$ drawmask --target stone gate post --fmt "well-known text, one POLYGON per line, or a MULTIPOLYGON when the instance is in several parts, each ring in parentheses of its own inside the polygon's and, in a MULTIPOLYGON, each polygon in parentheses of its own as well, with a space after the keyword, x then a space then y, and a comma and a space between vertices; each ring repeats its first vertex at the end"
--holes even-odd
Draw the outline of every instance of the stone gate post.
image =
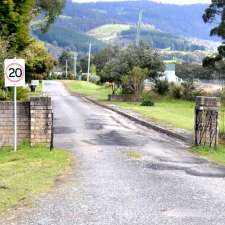
POLYGON ((201 145, 206 145, 212 147, 216 147, 218 143, 219 128, 218 124, 219 112, 220 102, 220 98, 214 97, 206 97, 202 96, 200 97, 196 97, 195 119, 195 144, 196 146, 201 145))

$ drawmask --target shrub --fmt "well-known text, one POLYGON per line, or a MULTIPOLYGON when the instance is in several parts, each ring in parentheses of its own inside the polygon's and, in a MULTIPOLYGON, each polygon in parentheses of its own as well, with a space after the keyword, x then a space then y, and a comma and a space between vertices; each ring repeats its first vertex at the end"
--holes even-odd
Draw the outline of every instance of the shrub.
POLYGON ((196 92, 196 88, 193 82, 184 82, 183 84, 182 82, 183 93, 183 97, 181 97, 185 100, 193 100, 195 96, 194 95, 195 90, 196 92))
POLYGON ((151 95, 147 94, 146 93, 143 97, 142 101, 141 106, 154 106, 154 103, 152 99, 151 95))
MULTIPOLYGON (((18 89, 17 87, 17 100, 22 101, 28 100, 29 96, 29 91, 28 89, 19 87, 18 89)), ((9 94, 10 101, 11 100, 13 100, 13 96, 14 94, 13 89, 10 89, 9 94)))
POLYGON ((87 74, 82 74, 81 77, 82 82, 83 81, 87 81, 87 74))
POLYGON ((0 101, 3 101, 7 100, 7 92, 4 90, 0 89, 0 101))
POLYGON ((90 82, 97 84, 100 80, 101 79, 100 76, 96 75, 91 75, 90 78, 90 82))
POLYGON ((173 85, 175 86, 171 87, 171 94, 173 98, 177 99, 181 99, 183 94, 183 90, 181 85, 173 85))
POLYGON ((24 88, 18 88, 17 91, 17 99, 23 101, 23 100, 27 100, 29 95, 29 90, 24 88))
POLYGON ((154 87, 154 91, 159 94, 162 95, 164 95, 168 93, 169 91, 169 82, 166 80, 157 80, 154 87))

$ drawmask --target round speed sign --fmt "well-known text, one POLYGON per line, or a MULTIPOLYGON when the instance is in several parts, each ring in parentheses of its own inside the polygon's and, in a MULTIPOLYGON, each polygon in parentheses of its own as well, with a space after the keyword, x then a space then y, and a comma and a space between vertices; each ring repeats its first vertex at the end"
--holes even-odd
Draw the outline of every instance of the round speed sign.
POLYGON ((25 86, 25 61, 22 59, 9 59, 5 60, 5 85, 6 87, 15 86, 25 86))

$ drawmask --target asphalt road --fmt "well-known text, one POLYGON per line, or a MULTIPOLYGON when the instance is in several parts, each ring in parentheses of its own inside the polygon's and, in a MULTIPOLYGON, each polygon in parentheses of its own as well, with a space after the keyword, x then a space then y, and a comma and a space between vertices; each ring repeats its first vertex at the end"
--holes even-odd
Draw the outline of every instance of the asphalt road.
POLYGON ((11 224, 16 225, 179 225, 220 225, 225 224, 225 169, 212 165, 207 161, 194 156, 188 152, 184 143, 174 139, 138 125, 115 113, 92 104, 78 97, 70 96, 61 83, 54 81, 47 81, 45 85, 45 90, 53 99, 55 118, 55 147, 67 149, 76 157, 76 164, 69 175, 64 180, 59 182, 54 190, 35 199, 31 207, 22 207, 9 213, 6 217, 0 219, 0 224, 5 225, 11 224))

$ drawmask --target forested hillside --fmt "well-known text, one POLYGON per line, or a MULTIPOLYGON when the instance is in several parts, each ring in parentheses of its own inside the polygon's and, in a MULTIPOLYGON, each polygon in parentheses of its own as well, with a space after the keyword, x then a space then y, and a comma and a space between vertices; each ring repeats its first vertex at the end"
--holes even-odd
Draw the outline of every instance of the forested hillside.
POLYGON ((54 45, 58 47, 65 48, 72 50, 72 51, 87 52, 89 47, 89 43, 91 40, 93 48, 92 46, 93 53, 94 52, 96 52, 105 47, 106 47, 106 44, 101 41, 98 40, 93 37, 87 35, 83 33, 77 32, 67 26, 55 25, 51 26, 51 27, 47 33, 42 33, 41 31, 37 30, 33 32, 35 36, 36 36, 41 40, 54 45))
POLYGON ((181 6, 168 4, 161 4, 149 1, 134 1, 112 2, 82 3, 84 4, 73 3, 69 0, 64 10, 64 15, 74 18, 69 22, 70 26, 76 27, 80 31, 84 31, 84 32, 104 24, 115 23, 136 24, 140 10, 143 10, 143 23, 154 25, 157 29, 173 34, 188 37, 194 37, 204 39, 210 39, 209 34, 210 27, 202 22, 202 15, 207 6, 206 4, 184 5, 181 6))
MULTIPOLYGON (((168 49, 176 51, 185 51, 206 50, 206 46, 199 44, 193 43, 189 40, 172 34, 160 31, 149 25, 142 25, 140 35, 140 39, 151 44, 152 47, 160 49, 168 49)), ((132 43, 136 39, 136 35, 137 31, 136 26, 127 25, 119 24, 108 24, 96 28, 88 32, 89 35, 107 43, 115 44, 116 43, 132 43)))
MULTIPOLYGON (((68 0, 62 15, 58 19, 56 23, 48 32, 44 34, 37 30, 34 30, 34 34, 40 39, 54 46, 75 51, 82 55, 87 53, 90 40, 93 45, 93 52, 96 52, 110 44, 126 45, 130 43, 134 43, 136 36, 136 25, 138 20, 139 12, 143 10, 143 23, 140 36, 140 39, 148 42, 155 48, 181 52, 181 53, 166 54, 166 58, 177 57, 179 54, 181 60, 190 60, 197 57, 192 57, 194 51, 200 51, 211 50, 217 46, 212 42, 209 46, 208 42, 202 41, 198 38, 213 40, 209 35, 210 26, 203 23, 202 19, 202 15, 207 5, 200 4, 179 6, 175 5, 163 4, 147 1, 103 2, 78 4, 68 0), (194 43, 189 37, 195 39, 194 43), (183 52, 189 52, 188 56, 183 52)), ((203 60, 200 57, 199 61, 203 60)))

